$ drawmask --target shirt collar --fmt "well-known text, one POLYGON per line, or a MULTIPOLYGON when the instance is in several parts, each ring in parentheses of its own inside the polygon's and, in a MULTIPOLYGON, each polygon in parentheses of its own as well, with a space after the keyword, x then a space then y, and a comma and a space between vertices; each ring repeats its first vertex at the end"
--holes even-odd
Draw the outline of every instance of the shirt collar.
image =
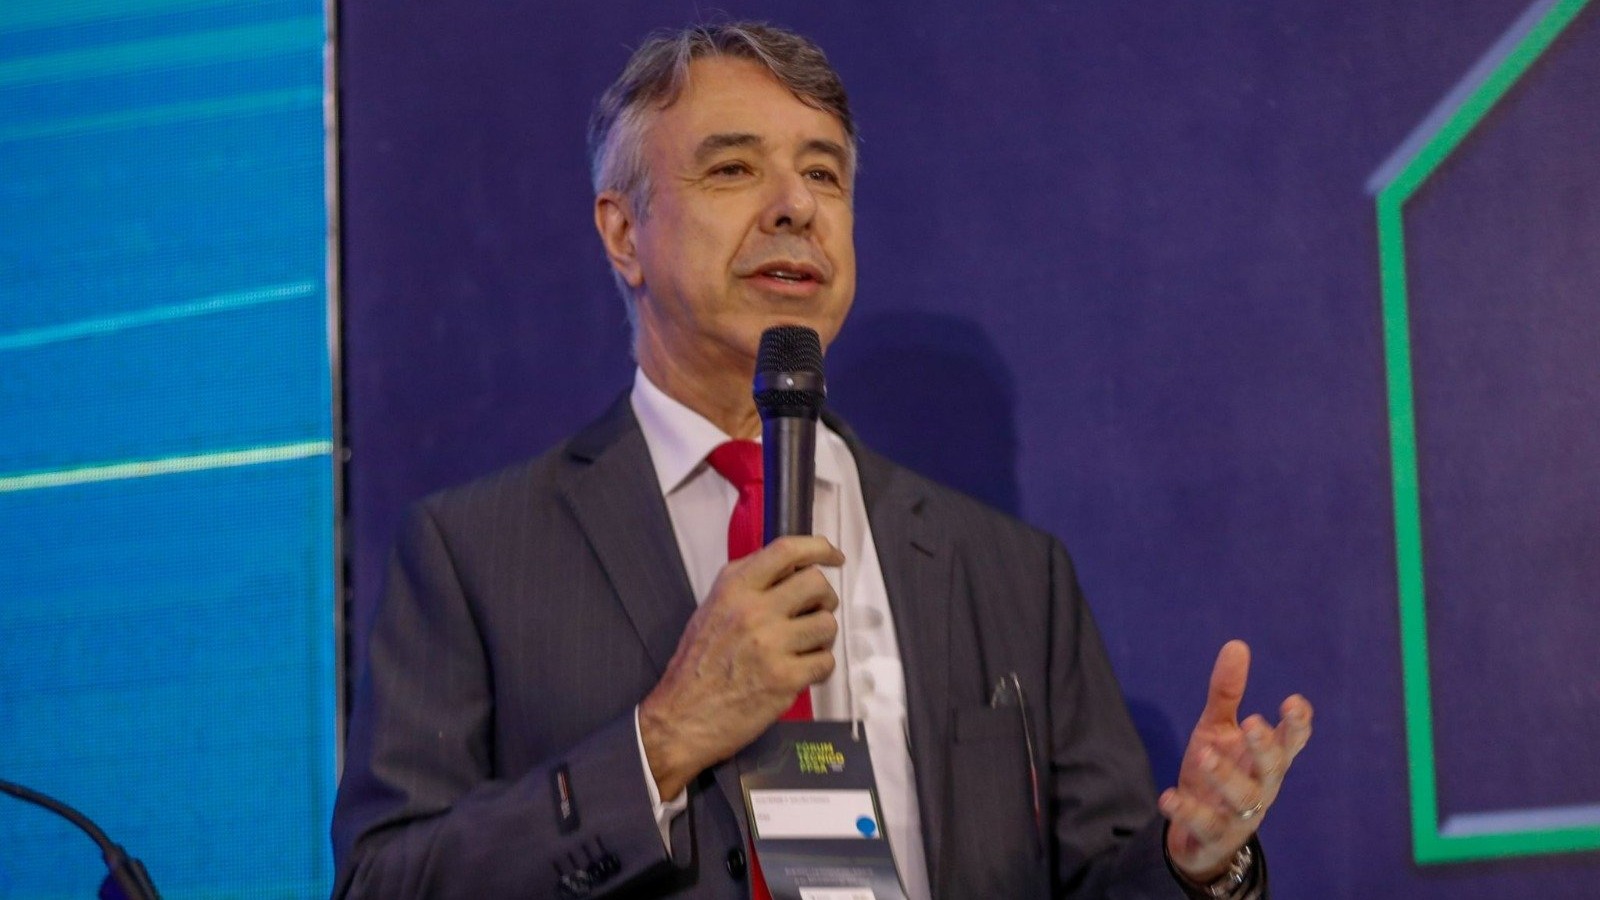
MULTIPOLYGON (((662 494, 670 495, 700 470, 708 453, 731 438, 707 419, 661 390, 640 369, 636 369, 630 402, 646 441, 662 494)), ((819 484, 836 485, 840 482, 842 469, 838 454, 845 451, 843 440, 824 424, 819 422, 816 458, 816 477, 819 484)))

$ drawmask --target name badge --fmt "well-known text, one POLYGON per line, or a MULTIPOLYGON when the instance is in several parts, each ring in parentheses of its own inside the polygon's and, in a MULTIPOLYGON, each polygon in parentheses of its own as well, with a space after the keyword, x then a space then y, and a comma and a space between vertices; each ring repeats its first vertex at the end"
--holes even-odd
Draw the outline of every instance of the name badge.
POLYGON ((854 736, 849 722, 779 721, 737 757, 743 797, 755 849, 768 889, 774 900, 905 900, 886 834, 866 738, 854 736))

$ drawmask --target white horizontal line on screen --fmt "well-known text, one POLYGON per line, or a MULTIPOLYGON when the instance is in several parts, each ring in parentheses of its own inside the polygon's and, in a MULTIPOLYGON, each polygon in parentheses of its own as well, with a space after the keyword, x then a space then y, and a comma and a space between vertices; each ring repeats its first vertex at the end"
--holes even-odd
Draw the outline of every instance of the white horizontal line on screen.
POLYGON ((33 29, 54 28, 104 20, 123 22, 132 19, 143 19, 196 7, 220 7, 228 5, 235 0, 143 0, 135 5, 123 0, 18 0, 8 4, 6 9, 0 13, 0 33, 33 29))
MULTIPOLYGON (((10 124, 0 128, 0 143, 51 139, 123 129, 146 129, 226 118, 317 109, 322 107, 324 100, 322 89, 313 87, 288 89, 230 96, 226 98, 145 106, 92 115, 54 118, 32 123, 10 124)), ((103 135, 91 139, 104 139, 103 135)))
POLYGON ((0 493, 7 493, 103 482, 272 463, 330 455, 334 449, 331 441, 321 440, 200 454, 76 467, 6 476, 0 476, 0 493))
POLYGON ((118 315, 95 318, 0 335, 0 351, 26 349, 71 340, 108 334, 129 329, 270 303, 314 296, 319 289, 318 283, 306 281, 219 295, 185 303, 144 309, 118 315))

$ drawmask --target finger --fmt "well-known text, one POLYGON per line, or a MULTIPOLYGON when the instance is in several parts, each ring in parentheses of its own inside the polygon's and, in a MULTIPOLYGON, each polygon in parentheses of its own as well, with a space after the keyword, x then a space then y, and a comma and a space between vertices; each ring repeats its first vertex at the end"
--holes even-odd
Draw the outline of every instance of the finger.
POLYGON ((796 657, 802 686, 824 683, 832 674, 836 664, 836 656, 829 649, 819 649, 796 657))
POLYGON ((1250 650, 1244 642, 1236 639, 1224 645, 1217 657, 1210 680, 1206 705, 1200 716, 1200 724, 1236 724, 1239 706, 1245 690, 1250 662, 1250 650))
POLYGON ((1224 799, 1214 786, 1211 778, 1202 765, 1207 753, 1213 753, 1231 761, 1234 766, 1247 769, 1254 766, 1240 731, 1235 728, 1227 732, 1211 735, 1204 738, 1196 737, 1191 743, 1188 753, 1192 755, 1192 760, 1186 760, 1184 770, 1192 777, 1186 778, 1180 777, 1179 788, 1184 791, 1207 802, 1216 803, 1225 803, 1224 799))
POLYGON ((1210 844, 1217 843, 1225 837, 1233 816, 1224 813, 1214 805, 1203 801, 1184 791, 1169 788, 1161 797, 1158 805, 1162 814, 1174 824, 1188 829, 1201 843, 1210 844))
POLYGON ((780 538, 736 562, 742 580, 760 589, 772 586, 796 571, 813 565, 840 566, 844 564, 844 555, 824 537, 795 535, 780 538))
POLYGON ((819 610, 787 620, 782 625, 782 634, 779 645, 789 653, 802 654, 831 649, 838 633, 837 619, 830 611, 819 610))
POLYGON ((1253 765, 1251 750, 1246 741, 1242 725, 1209 735, 1208 745, 1217 749, 1224 757, 1232 759, 1240 767, 1249 767, 1253 765))
POLYGON ((1200 765, 1206 779, 1232 813, 1242 820, 1254 819, 1261 815, 1270 800, 1263 785, 1248 771, 1210 748, 1202 752, 1200 765))
POLYGON ((1281 720, 1276 730, 1276 736, 1286 755, 1284 762, 1285 768, 1303 750, 1309 741, 1312 730, 1313 708, 1303 696, 1296 694, 1285 700, 1280 708, 1281 720))
POLYGON ((831 612, 838 608, 839 600, 831 585, 821 571, 813 566, 793 573, 767 590, 767 594, 773 608, 786 618, 795 617, 819 610, 831 612))
POLYGON ((1263 781, 1268 790, 1274 790, 1281 782, 1289 761, 1287 753, 1279 737, 1279 733, 1268 725, 1265 719, 1258 715, 1251 715, 1241 726, 1254 773, 1263 781))

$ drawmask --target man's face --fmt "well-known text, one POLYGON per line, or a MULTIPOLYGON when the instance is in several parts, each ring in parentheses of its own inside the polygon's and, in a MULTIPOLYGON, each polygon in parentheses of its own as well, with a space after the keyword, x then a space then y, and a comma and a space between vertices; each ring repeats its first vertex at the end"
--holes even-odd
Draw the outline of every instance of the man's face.
POLYGON ((755 62, 710 57, 691 63, 688 82, 680 98, 647 125, 643 150, 651 187, 647 215, 631 217, 636 266, 618 268, 637 292, 637 351, 647 372, 659 378, 661 364, 695 380, 749 377, 762 330, 783 323, 815 328, 825 346, 836 336, 850 307, 855 289, 851 171, 847 167, 845 131, 836 117, 804 104, 755 62))

